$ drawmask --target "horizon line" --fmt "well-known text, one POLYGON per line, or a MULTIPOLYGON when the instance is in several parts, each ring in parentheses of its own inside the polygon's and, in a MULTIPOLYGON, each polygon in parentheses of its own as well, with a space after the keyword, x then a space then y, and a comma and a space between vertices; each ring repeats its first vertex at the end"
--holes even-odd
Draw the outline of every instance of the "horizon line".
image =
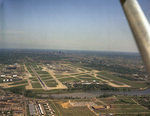
POLYGON ((52 50, 59 51, 57 50, 62 51, 85 51, 98 52, 114 52, 118 53, 116 52, 120 53, 118 52, 125 53, 136 53, 140 54, 139 51, 135 52, 131 51, 132 52, 128 51, 114 51, 100 50, 86 50, 72 49, 57 49, 43 48, 0 48, 0 50, 3 49, 14 49, 27 50, 52 50))

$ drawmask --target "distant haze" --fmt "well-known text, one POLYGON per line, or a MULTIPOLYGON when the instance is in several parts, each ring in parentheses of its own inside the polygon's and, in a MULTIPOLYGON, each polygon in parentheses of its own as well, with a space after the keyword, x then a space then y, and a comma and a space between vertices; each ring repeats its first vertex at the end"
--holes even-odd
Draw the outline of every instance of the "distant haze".
MULTIPOLYGON (((81 50, 86 50, 109 51, 138 52, 136 45, 131 32, 124 14, 120 4, 119 0, 0 0, 0 48, 19 48, 52 49, 58 49, 81 50)), ((150 23, 150 0, 138 0, 138 1, 142 8, 150 23)))

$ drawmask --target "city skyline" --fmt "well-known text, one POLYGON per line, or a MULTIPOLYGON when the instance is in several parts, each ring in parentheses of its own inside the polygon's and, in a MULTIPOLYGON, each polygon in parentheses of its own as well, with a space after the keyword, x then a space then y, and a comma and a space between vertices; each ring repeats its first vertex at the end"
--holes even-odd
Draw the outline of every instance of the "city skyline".
MULTIPOLYGON (((126 19, 120 4, 119 0, 114 1, 110 0, 106 1, 106 0, 71 0, 45 0, 44 2, 41 0, 24 0, 0 0, 0 48, 19 48, 24 49, 28 48, 35 49, 58 49, 81 50, 111 51, 136 52, 138 52, 135 42, 126 19)), ((149 0, 138 0, 139 3, 149 22, 150 22, 149 6, 150 4, 149 0)))

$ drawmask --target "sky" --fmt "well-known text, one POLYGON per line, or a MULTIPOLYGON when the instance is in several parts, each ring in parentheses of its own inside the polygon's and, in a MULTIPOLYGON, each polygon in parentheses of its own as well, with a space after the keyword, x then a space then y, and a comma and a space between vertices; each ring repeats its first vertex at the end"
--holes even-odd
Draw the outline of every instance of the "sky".
MULTIPOLYGON (((123 11, 121 6, 119 0, 0 0, 0 48, 6 48, 41 49, 54 49, 77 50, 84 50, 107 51, 135 52, 138 52, 135 42, 130 29, 123 11)), ((150 0, 138 0, 138 1, 144 12, 149 22, 150 22, 150 0)))

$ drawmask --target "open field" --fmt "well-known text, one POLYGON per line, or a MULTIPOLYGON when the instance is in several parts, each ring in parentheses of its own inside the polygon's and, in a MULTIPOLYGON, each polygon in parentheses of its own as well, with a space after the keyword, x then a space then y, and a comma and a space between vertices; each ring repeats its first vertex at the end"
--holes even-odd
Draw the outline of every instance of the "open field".
POLYGON ((92 71, 92 69, 88 67, 81 66, 76 64, 71 64, 71 66, 73 66, 75 68, 80 67, 81 69, 79 70, 83 71, 87 70, 88 71, 92 71))
POLYGON ((131 108, 129 109, 134 108, 141 109, 142 107, 136 104, 121 104, 123 105, 117 104, 119 105, 116 104, 112 106, 117 109, 117 108, 122 109, 127 108, 131 108))
POLYGON ((40 84, 41 83, 32 83, 32 87, 35 88, 42 88, 40 84))
POLYGON ((40 76, 43 81, 44 81, 48 80, 53 79, 53 78, 49 76, 47 77, 42 77, 40 76))
POLYGON ((73 77, 69 77, 67 78, 63 78, 58 80, 61 81, 62 83, 65 82, 70 82, 79 81, 79 80, 73 77))
POLYGON ((56 116, 94 116, 96 115, 92 112, 86 107, 81 107, 83 108, 77 107, 70 107, 67 109, 63 108, 60 104, 60 102, 59 102, 54 101, 49 103, 52 104, 53 110, 54 108, 56 112, 56 116))
POLYGON ((49 79, 51 80, 47 80, 44 82, 57 82, 53 79, 49 79))
POLYGON ((1 89, 0 90, 0 96, 5 94, 5 91, 1 89))
POLYGON ((58 84, 55 82, 50 82, 52 81, 48 82, 50 81, 45 81, 45 84, 49 87, 56 87, 58 84))
POLYGON ((42 77, 46 77, 53 78, 48 74, 44 75, 46 74, 43 75, 42 73, 42 75, 40 74, 41 79, 42 77))
MULTIPOLYGON (((64 77, 69 77, 70 75, 55 75, 56 76, 56 78, 64 78, 64 77)), ((71 74, 72 75, 72 74, 71 74)))
POLYGON ((27 80, 21 80, 23 81, 12 82, 14 83, 8 85, 12 85, 23 84, 28 83, 27 80))
POLYGON ((95 77, 88 75, 80 75, 75 77, 78 77, 76 78, 82 79, 86 78, 87 80, 90 79, 88 80, 97 79, 95 77))
POLYGON ((38 74, 47 74, 48 76, 48 72, 44 71, 37 71, 38 74))
POLYGON ((118 114, 138 114, 136 115, 141 114, 146 114, 150 113, 149 110, 138 108, 130 108, 132 109, 128 108, 123 108, 119 109, 115 109, 103 110, 95 110, 96 113, 105 114, 109 113, 118 114))
POLYGON ((29 77, 30 80, 34 81, 38 81, 36 77, 29 77))
POLYGON ((139 114, 146 114, 150 113, 150 110, 144 108, 140 105, 133 101, 131 97, 117 96, 113 97, 105 98, 98 98, 99 101, 103 101, 106 104, 111 104, 111 108, 109 109, 99 109, 93 110, 96 112, 102 114, 112 113, 115 114, 132 114, 130 115, 134 114, 138 115, 139 114))
POLYGON ((146 86, 147 85, 138 83, 125 79, 118 77, 112 75, 105 71, 101 71, 103 72, 99 72, 98 74, 106 77, 109 79, 110 79, 124 83, 131 86, 131 87, 140 88, 145 88, 146 86))

